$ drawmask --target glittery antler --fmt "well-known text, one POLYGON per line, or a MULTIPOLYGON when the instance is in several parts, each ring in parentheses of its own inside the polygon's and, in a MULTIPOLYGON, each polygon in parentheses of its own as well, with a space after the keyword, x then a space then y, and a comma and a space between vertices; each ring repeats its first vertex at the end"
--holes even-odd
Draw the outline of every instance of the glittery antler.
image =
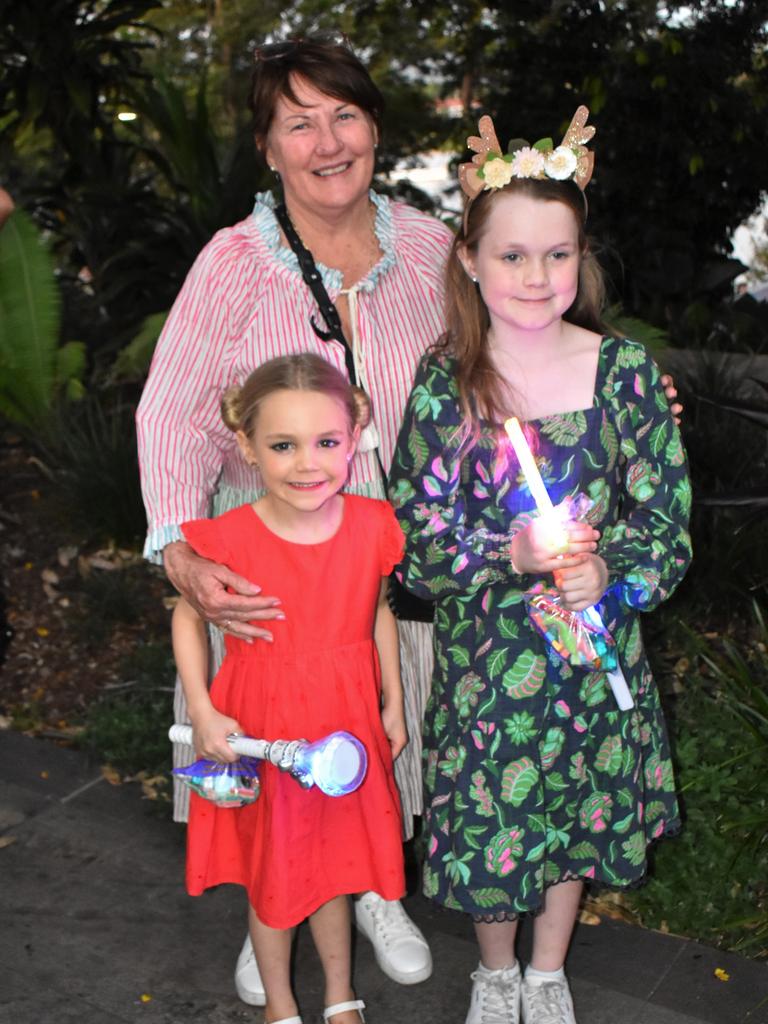
POLYGON ((586 124, 590 112, 586 106, 580 105, 577 109, 563 138, 561 145, 572 149, 577 155, 577 169, 573 179, 583 191, 592 176, 594 163, 594 154, 586 149, 586 143, 592 139, 595 133, 595 127, 586 124))
POLYGON ((559 147, 554 148, 552 138, 543 138, 530 145, 522 139, 512 140, 506 154, 502 153, 491 118, 485 114, 479 121, 480 136, 469 136, 467 146, 475 153, 471 161, 459 165, 458 174, 461 187, 467 198, 463 216, 463 228, 467 232, 468 216, 473 200, 484 190, 494 190, 506 187, 513 179, 550 179, 558 181, 572 180, 583 192, 592 175, 595 156, 587 150, 586 144, 595 135, 595 127, 586 125, 589 114, 588 108, 582 104, 577 109, 559 147))
POLYGON ((478 125, 480 136, 470 136, 467 140, 467 147, 476 154, 471 161, 459 165, 458 172, 460 186, 469 199, 473 199, 484 189, 484 181, 477 175, 478 168, 482 167, 488 154, 492 152, 502 156, 501 146, 498 141, 492 119, 487 115, 483 115, 480 119, 478 125))

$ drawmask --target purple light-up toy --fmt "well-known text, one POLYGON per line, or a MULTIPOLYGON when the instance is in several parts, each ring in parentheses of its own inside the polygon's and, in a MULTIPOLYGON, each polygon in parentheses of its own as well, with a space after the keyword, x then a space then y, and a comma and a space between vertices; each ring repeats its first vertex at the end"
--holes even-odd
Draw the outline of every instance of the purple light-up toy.
MULTIPOLYGON (((367 768, 367 752, 359 739, 345 731, 337 731, 311 743, 305 740, 277 740, 271 741, 236 735, 228 736, 228 742, 236 753, 267 761, 282 771, 290 773, 305 789, 316 785, 326 795, 339 797, 355 791, 363 781, 367 768)), ((176 724, 169 729, 169 737, 173 743, 193 745, 192 726, 176 724)))

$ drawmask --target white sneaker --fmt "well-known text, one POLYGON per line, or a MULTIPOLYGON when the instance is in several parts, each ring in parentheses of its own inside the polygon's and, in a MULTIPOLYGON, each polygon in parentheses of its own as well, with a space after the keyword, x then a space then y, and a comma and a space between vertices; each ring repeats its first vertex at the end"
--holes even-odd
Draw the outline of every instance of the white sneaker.
POLYGON ((537 983, 523 979, 521 991, 522 1024, 576 1024, 572 999, 567 980, 563 976, 562 980, 537 983))
POLYGON ((520 1016, 520 1002, 521 972, 517 962, 514 966, 491 971, 480 964, 477 970, 471 974, 473 984, 470 1005, 465 1024, 519 1024, 520 1016))
POLYGON ((237 994, 242 1001, 252 1006, 266 1006, 266 995, 256 960, 249 933, 238 957, 234 977, 237 994))
POLYGON ((429 978, 432 972, 432 957, 427 943, 422 933, 407 915, 399 901, 386 901, 374 892, 367 892, 355 900, 355 918, 357 927, 373 944, 376 960, 384 973, 397 982, 404 985, 416 984, 429 978))

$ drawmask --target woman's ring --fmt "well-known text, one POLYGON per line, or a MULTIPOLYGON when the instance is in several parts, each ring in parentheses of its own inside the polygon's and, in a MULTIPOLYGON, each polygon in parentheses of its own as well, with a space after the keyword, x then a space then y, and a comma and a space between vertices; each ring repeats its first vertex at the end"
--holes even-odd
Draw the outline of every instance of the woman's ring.
POLYGON ((229 630, 231 626, 231 620, 227 619, 226 618, 223 622, 223 627, 225 630, 229 630))

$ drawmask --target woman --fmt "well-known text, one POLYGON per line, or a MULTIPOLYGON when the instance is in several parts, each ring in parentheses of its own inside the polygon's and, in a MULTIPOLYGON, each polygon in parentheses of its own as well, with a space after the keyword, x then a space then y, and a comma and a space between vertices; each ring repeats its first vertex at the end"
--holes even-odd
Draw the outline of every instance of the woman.
MULTIPOLYGON (((388 471, 402 414, 419 358, 442 330, 442 270, 452 234, 441 222, 369 191, 381 128, 382 97, 361 64, 345 46, 316 39, 267 46, 258 51, 251 98, 257 149, 280 179, 288 215, 303 242, 313 255, 354 352, 356 375, 372 400, 374 428, 351 465, 349 491, 379 497, 385 493, 375 450, 388 471)), ((218 411, 219 396, 269 357, 314 350, 345 371, 343 345, 318 338, 310 319, 323 320, 275 217, 272 194, 258 194, 252 217, 218 233, 199 255, 175 303, 159 342, 137 416, 142 484, 149 525, 145 555, 164 564, 171 582, 211 624, 215 662, 221 659, 221 630, 258 642, 270 642, 269 620, 280 616, 279 594, 261 594, 258 585, 196 555, 181 539, 180 522, 219 513, 253 499, 261 487, 259 477, 241 458, 231 433, 222 426, 218 411)), ((407 839, 412 833, 413 815, 421 812, 420 734, 422 714, 431 672, 431 632, 424 622, 400 622, 401 656, 410 742, 395 764, 407 839)), ((380 966, 392 979, 410 985, 431 974, 431 957, 425 940, 397 902, 386 902, 371 893, 355 901, 357 926, 372 940, 380 966)), ((248 938, 235 970, 238 993, 246 1002, 262 1006, 265 998, 248 938)), ((189 749, 177 752, 178 763, 192 761, 189 749)), ((177 689, 176 719, 186 713, 177 689)), ((177 816, 184 820, 186 808, 177 806, 177 816)))

